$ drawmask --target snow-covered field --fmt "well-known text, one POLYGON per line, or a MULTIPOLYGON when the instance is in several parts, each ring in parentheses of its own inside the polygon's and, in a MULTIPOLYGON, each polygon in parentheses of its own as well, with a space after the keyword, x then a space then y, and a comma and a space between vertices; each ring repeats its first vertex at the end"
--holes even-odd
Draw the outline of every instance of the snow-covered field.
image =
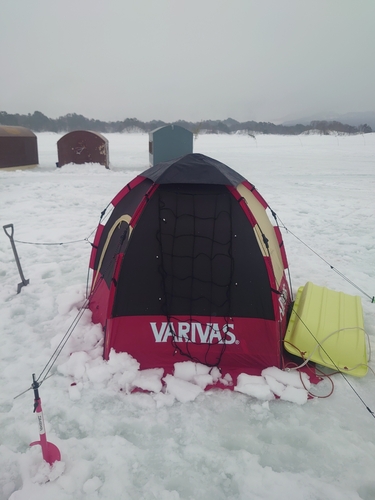
MULTIPOLYGON (((365 378, 333 376, 334 392, 330 397, 310 399, 305 405, 281 400, 262 401, 232 390, 197 391, 193 396, 171 383, 169 393, 158 392, 157 377, 147 374, 141 382, 155 389, 149 393, 126 393, 135 377, 143 378, 134 361, 121 354, 106 363, 101 358, 101 329, 90 322, 90 313, 86 309, 41 390, 48 440, 59 447, 63 458, 51 469, 42 459, 40 447, 28 445, 39 438, 31 391, 13 399, 31 386, 33 372, 38 376, 74 321, 85 298, 90 245, 101 212, 124 185, 148 167, 148 134, 108 134, 111 170, 95 165, 54 167, 58 157, 56 143, 60 135, 45 133, 38 135, 40 167, 27 171, 0 172, 0 224, 14 224, 14 235, 25 278, 31 281, 17 296, 16 289, 20 279, 8 236, 0 230, 0 363, 2 387, 0 394, 0 499, 25 500, 77 500, 82 499, 183 500, 375 500, 375 418, 366 407, 375 412, 375 376, 371 370, 365 378)), ((294 292, 308 281, 353 295, 361 295, 365 327, 373 349, 375 345, 375 305, 370 299, 375 293, 375 134, 352 136, 244 136, 200 135, 194 142, 194 150, 226 163, 254 184, 290 232, 283 231, 294 292), (358 286, 360 291, 330 268, 330 264, 358 286), (322 257, 324 261, 306 247, 301 240, 322 257)), ((328 379, 311 389, 323 396, 331 391, 328 379)))

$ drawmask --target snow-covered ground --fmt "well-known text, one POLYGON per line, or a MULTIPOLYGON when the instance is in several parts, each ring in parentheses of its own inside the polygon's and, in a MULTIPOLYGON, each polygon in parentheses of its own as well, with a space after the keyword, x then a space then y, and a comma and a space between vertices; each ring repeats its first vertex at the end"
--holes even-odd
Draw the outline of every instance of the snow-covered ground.
MULTIPOLYGON (((0 361, 2 388, 0 392, 0 499, 25 500, 133 499, 138 500, 240 500, 375 500, 375 419, 368 409, 375 411, 375 376, 371 370, 365 378, 333 376, 334 390, 332 396, 307 401, 257 398, 232 390, 202 391, 198 384, 193 392, 187 380, 167 379, 167 392, 160 392, 160 372, 140 373, 136 361, 121 353, 106 363, 101 359, 101 329, 92 323, 86 309, 41 390, 48 440, 59 447, 63 459, 51 468, 42 459, 40 447, 28 445, 39 438, 31 391, 13 399, 31 385, 33 372, 38 376, 72 325, 85 298, 90 245, 101 212, 124 185, 148 167, 148 134, 108 134, 111 170, 95 165, 54 167, 58 157, 56 143, 60 135, 45 133, 38 135, 40 167, 27 171, 0 172, 0 224, 14 224, 14 235, 25 278, 31 281, 17 296, 16 289, 20 279, 9 240, 3 231, 0 237, 0 361), (149 388, 151 392, 128 393, 133 386, 149 388)), ((200 135, 194 142, 194 150, 226 163, 254 184, 290 232, 283 231, 294 292, 308 281, 350 294, 361 295, 365 328, 374 349, 375 343, 375 305, 370 299, 375 293, 375 134, 352 136, 246 136, 200 135), (358 286, 360 291, 330 268, 330 264, 358 286), (325 262, 305 246, 309 245, 325 262)), ((310 389, 323 396, 332 390, 328 379, 310 389)), ((179 367, 181 377, 191 380, 191 369, 199 371, 201 367, 179 367)))

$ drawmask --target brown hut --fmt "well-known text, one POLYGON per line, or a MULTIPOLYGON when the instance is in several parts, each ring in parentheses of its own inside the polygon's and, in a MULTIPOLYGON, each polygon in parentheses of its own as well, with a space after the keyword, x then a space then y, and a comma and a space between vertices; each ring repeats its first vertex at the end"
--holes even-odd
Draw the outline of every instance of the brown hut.
POLYGON ((0 169, 8 169, 31 168, 37 166, 39 162, 38 156, 37 137, 32 131, 24 127, 16 126, 6 126, 0 125, 0 169))
POLYGON ((77 164, 92 163, 99 163, 109 169, 109 159, 108 140, 100 134, 92 131, 77 130, 68 133, 59 139, 57 143, 58 155, 58 167, 71 163, 77 164))

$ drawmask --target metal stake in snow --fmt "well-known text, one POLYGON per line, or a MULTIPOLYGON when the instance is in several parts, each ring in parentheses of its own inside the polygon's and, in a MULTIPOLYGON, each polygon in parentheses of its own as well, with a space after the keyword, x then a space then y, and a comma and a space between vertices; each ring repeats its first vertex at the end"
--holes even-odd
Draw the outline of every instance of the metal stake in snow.
POLYGON ((23 274, 19 259, 14 241, 13 236, 14 232, 14 228, 13 224, 9 224, 4 226, 3 227, 4 231, 9 238, 10 240, 14 255, 19 272, 22 282, 18 284, 17 290, 17 294, 19 294, 21 290, 22 287, 28 285, 26 284, 30 284, 28 279, 26 280, 23 274), (7 231, 8 228, 12 229, 11 230, 10 235, 7 231))
POLYGON ((41 401, 38 390, 40 385, 35 379, 35 374, 32 374, 33 382, 32 387, 34 391, 34 412, 37 416, 40 437, 40 441, 31 442, 30 446, 40 445, 42 449, 42 455, 44 460, 51 465, 55 462, 61 460, 61 455, 59 449, 52 443, 47 441, 45 428, 43 415, 42 410, 41 401))

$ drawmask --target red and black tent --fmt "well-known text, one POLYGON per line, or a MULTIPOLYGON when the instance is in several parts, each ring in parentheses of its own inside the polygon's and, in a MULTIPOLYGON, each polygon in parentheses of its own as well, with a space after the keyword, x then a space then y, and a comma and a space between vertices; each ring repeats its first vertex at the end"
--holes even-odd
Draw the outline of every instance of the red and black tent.
POLYGON ((268 205, 253 186, 239 174, 221 162, 201 154, 189 154, 175 160, 161 163, 145 171, 122 189, 112 201, 113 210, 105 225, 99 224, 93 244, 90 264, 93 274, 89 305, 94 322, 102 323, 105 334, 104 358, 108 359, 111 349, 131 354, 140 364, 141 369, 161 367, 172 373, 174 363, 189 360, 220 368, 223 374, 256 373, 269 366, 282 367, 282 343, 286 328, 286 313, 291 301, 289 288, 285 275, 287 263, 280 231, 272 225, 267 213, 268 205))

